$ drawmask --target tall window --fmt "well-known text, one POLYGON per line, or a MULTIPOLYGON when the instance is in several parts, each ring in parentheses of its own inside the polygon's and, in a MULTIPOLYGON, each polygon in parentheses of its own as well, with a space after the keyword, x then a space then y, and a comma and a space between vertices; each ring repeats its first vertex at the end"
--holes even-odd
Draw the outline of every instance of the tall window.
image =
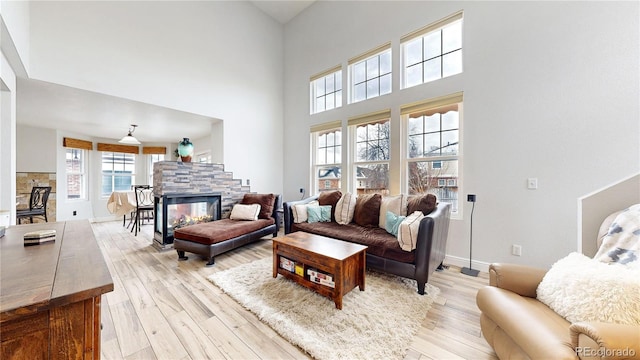
POLYGON ((126 190, 130 190, 132 184, 135 184, 135 155, 127 153, 107 152, 102 152, 102 183, 101 196, 109 196, 113 191, 126 190))
POLYGON ((391 53, 390 42, 367 53, 352 59, 349 62, 351 103, 353 103, 391 93, 392 89, 391 53))
POLYGON ((149 176, 149 180, 148 184, 153 186, 153 169, 154 163, 160 161, 164 161, 165 155, 166 154, 149 154, 148 172, 149 176))
POLYGON ((402 38, 401 42, 403 65, 403 89, 457 74, 462 72, 462 13, 460 12, 417 31, 402 38))
POLYGON ((358 194, 374 193, 389 194, 389 171, 390 149, 390 111, 386 110, 375 114, 371 114, 361 117, 349 119, 350 130, 353 134, 355 147, 354 152, 354 181, 356 190, 358 194))
POLYGON ((312 128, 312 143, 315 150, 314 155, 314 180, 315 192, 330 190, 338 190, 341 188, 342 168, 342 139, 341 122, 338 121, 312 128))
POLYGON ((82 149, 68 148, 66 150, 66 173, 67 195, 67 199, 87 199, 86 174, 86 155, 87 151, 82 149))
POLYGON ((310 82, 311 100, 311 114, 319 113, 328 110, 334 109, 342 106, 342 71, 339 66, 312 77, 310 82))
POLYGON ((460 116, 459 109, 462 99, 462 94, 454 94, 454 95, 426 102, 421 104, 404 107, 401 111, 406 120, 407 158, 407 186, 409 194, 433 193, 438 197, 439 201, 452 203, 452 213, 458 212, 458 188, 460 145, 460 116))

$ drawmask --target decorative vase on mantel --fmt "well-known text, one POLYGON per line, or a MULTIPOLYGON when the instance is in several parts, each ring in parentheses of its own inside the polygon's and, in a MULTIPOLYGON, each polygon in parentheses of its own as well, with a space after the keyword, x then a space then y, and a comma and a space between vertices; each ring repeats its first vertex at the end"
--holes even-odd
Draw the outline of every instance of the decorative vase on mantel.
POLYGON ((184 137, 182 141, 178 143, 178 153, 183 163, 184 162, 191 162, 192 157, 194 149, 194 147, 192 143, 189 139, 190 138, 185 138, 184 137))

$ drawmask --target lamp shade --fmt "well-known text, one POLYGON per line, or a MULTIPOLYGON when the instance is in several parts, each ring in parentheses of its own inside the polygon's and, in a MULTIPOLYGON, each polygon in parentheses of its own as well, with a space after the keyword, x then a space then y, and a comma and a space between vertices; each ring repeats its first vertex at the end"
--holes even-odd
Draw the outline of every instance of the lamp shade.
POLYGON ((124 144, 139 145, 142 143, 136 139, 133 135, 129 134, 125 136, 120 140, 117 142, 124 144))
POLYGON ((136 130, 137 125, 132 124, 129 129, 128 134, 120 140, 117 142, 124 144, 137 145, 141 145, 140 141, 131 134, 136 130))

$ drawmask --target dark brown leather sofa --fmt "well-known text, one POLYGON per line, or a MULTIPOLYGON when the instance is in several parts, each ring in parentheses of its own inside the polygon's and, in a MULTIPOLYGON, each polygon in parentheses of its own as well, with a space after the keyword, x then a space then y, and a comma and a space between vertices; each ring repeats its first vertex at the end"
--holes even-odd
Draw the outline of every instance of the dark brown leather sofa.
POLYGON ((200 255, 208 260, 206 266, 213 266, 215 256, 259 240, 263 237, 272 234, 275 238, 279 230, 278 211, 280 200, 280 195, 276 195, 270 217, 264 217, 257 220, 251 221, 224 219, 189 226, 178 229, 174 232, 174 249, 177 251, 179 260, 183 261, 188 259, 184 252, 194 253, 200 255))
POLYGON ((303 200, 283 203, 285 234, 297 231, 303 231, 368 246, 366 257, 367 268, 392 274, 416 280, 419 294, 423 294, 430 275, 441 266, 445 256, 450 216, 450 204, 446 203, 438 204, 435 210, 423 218, 419 227, 416 249, 410 252, 401 249, 396 238, 384 229, 377 227, 364 227, 353 223, 342 225, 335 222, 294 223, 292 209, 294 205, 305 204, 318 199, 317 195, 303 200))

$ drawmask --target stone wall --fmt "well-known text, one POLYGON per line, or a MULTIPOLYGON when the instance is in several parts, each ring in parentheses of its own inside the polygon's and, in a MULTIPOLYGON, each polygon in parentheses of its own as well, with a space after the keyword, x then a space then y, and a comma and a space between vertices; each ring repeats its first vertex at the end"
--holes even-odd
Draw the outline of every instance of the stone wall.
POLYGON ((232 209, 233 205, 241 201, 245 193, 250 193, 250 186, 242 186, 242 179, 233 179, 233 173, 224 171, 224 164, 215 164, 191 162, 162 161, 154 163, 153 174, 153 180, 154 194, 160 196, 166 194, 189 194, 212 193, 220 193, 222 200, 222 218, 228 218, 232 209))

